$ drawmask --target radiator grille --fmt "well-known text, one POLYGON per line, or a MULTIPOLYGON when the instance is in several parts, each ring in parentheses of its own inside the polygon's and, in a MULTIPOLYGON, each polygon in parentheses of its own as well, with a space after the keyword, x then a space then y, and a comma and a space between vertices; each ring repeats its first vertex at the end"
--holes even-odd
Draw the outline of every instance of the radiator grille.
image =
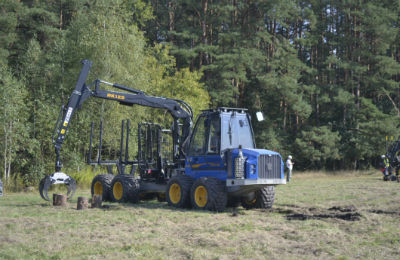
POLYGON ((281 179, 281 160, 279 156, 277 155, 260 155, 258 158, 258 178, 265 179, 281 179))
POLYGON ((245 166, 246 158, 242 156, 242 157, 239 156, 235 158, 235 178, 244 178, 245 166))

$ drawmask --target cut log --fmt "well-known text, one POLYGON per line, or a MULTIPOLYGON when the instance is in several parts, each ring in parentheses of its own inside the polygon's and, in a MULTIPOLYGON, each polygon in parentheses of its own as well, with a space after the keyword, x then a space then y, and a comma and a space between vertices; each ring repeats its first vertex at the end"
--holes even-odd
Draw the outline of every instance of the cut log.
POLYGON ((102 206, 102 195, 95 195, 97 194, 93 195, 92 200, 91 207, 94 208, 101 208, 102 206))
POLYGON ((61 194, 53 194, 53 206, 67 206, 67 195, 61 194))
POLYGON ((88 209, 89 205, 89 201, 88 198, 84 197, 78 197, 77 206, 77 210, 81 210, 88 209))

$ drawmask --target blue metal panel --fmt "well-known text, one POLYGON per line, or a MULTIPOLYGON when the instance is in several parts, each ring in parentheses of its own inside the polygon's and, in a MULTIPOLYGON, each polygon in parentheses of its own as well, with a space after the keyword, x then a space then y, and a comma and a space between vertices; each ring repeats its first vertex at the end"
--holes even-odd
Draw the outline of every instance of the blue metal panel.
MULTIPOLYGON (((272 151, 264 149, 242 149, 243 154, 247 159, 246 164, 246 168, 245 178, 248 179, 258 179, 259 177, 259 171, 258 158, 262 155, 270 155, 279 156, 280 160, 280 177, 281 179, 285 179, 284 174, 284 164, 279 153, 272 151)), ((232 169, 234 169, 234 161, 237 156, 238 156, 239 150, 240 149, 235 149, 233 150, 232 151, 232 169)))
POLYGON ((211 154, 209 155, 188 156, 186 160, 185 167, 185 173, 195 179, 202 177, 214 177, 224 181, 227 179, 227 171, 225 163, 220 155, 211 154))
MULTIPOLYGON (((206 155, 188 156, 185 165, 185 170, 186 174, 196 179, 203 177, 213 177, 217 178, 221 180, 226 180, 228 175, 227 171, 227 167, 224 160, 221 155, 209 154, 211 155, 206 155)), ((280 173, 277 174, 281 179, 285 179, 284 174, 284 164, 279 153, 267 150, 261 149, 242 149, 244 157, 246 157, 245 175, 245 179, 256 180, 260 178, 259 159, 260 156, 265 155, 278 156, 280 161, 280 173)), ((231 168, 234 172, 234 163, 235 159, 238 155, 240 149, 234 149, 230 151, 232 152, 231 168)))

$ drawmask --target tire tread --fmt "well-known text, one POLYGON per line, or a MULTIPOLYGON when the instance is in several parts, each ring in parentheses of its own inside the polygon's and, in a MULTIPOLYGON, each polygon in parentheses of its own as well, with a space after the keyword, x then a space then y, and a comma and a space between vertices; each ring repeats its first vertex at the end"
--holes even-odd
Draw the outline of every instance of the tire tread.
POLYGON ((112 194, 111 196, 112 191, 111 184, 114 177, 114 175, 110 174, 99 174, 94 177, 91 184, 91 195, 93 198, 94 192, 94 184, 98 181, 100 181, 103 187, 103 191, 102 198, 103 201, 112 201, 112 194))
POLYGON ((138 203, 140 199, 139 193, 140 189, 140 185, 139 180, 134 177, 133 175, 120 174, 116 176, 115 176, 112 182, 111 187, 111 195, 113 200, 119 202, 127 202, 138 203), (120 182, 123 188, 123 194, 121 199, 119 200, 116 199, 112 191, 113 187, 116 182, 120 182))

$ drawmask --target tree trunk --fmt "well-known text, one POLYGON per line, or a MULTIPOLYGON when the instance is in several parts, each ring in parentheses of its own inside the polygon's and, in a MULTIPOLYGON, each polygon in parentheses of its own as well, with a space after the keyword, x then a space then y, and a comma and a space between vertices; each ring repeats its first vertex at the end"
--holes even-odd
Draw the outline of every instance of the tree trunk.
POLYGON ((60 22, 59 26, 60 32, 62 30, 63 24, 63 13, 62 6, 60 6, 60 22))
POLYGON ((77 206, 77 210, 81 210, 88 209, 89 203, 88 198, 84 197, 78 197, 77 206))
POLYGON ((353 163, 354 163, 353 168, 356 172, 357 169, 358 161, 356 158, 353 163))
MULTIPOLYGON (((361 73, 358 74, 358 75, 356 91, 356 105, 358 112, 360 109, 360 96, 361 80, 361 73)), ((357 61, 360 66, 361 63, 361 58, 362 57, 358 56, 357 61)))
POLYGON ((53 194, 53 206, 65 206, 63 207, 67 206, 67 195, 61 194, 53 194))
MULTIPOLYGON (((169 2, 168 3, 168 9, 169 25, 169 29, 168 27, 169 32, 171 32, 175 30, 175 11, 176 7, 175 7, 173 2, 171 1, 169 2)), ((167 36, 169 37, 169 41, 174 44, 175 40, 175 37, 170 34, 167 36)))
MULTIPOLYGON (((203 0, 202 3, 203 15, 201 23, 202 31, 202 43, 206 46, 208 45, 207 30, 207 20, 208 4, 208 0, 203 0)), ((208 54, 202 51, 200 54, 199 63, 199 70, 203 64, 203 60, 205 60, 205 64, 209 65, 208 54)))
POLYGON ((13 142, 12 138, 13 128, 13 124, 12 120, 9 124, 9 134, 10 132, 8 143, 9 143, 8 148, 8 161, 7 174, 7 178, 10 179, 11 171, 12 153, 12 148, 13 142))
POLYGON ((5 141, 4 139, 5 144, 3 157, 4 159, 4 180, 6 183, 7 179, 7 139, 5 136, 5 141))
POLYGON ((283 125, 283 129, 286 129, 286 124, 287 110, 287 105, 285 101, 284 102, 284 112, 283 125))
POLYGON ((316 126, 317 126, 321 125, 319 123, 320 111, 320 107, 318 98, 318 94, 316 94, 315 97, 315 114, 316 126))
POLYGON ((102 195, 93 195, 91 205, 92 208, 101 208, 102 206, 102 195))

